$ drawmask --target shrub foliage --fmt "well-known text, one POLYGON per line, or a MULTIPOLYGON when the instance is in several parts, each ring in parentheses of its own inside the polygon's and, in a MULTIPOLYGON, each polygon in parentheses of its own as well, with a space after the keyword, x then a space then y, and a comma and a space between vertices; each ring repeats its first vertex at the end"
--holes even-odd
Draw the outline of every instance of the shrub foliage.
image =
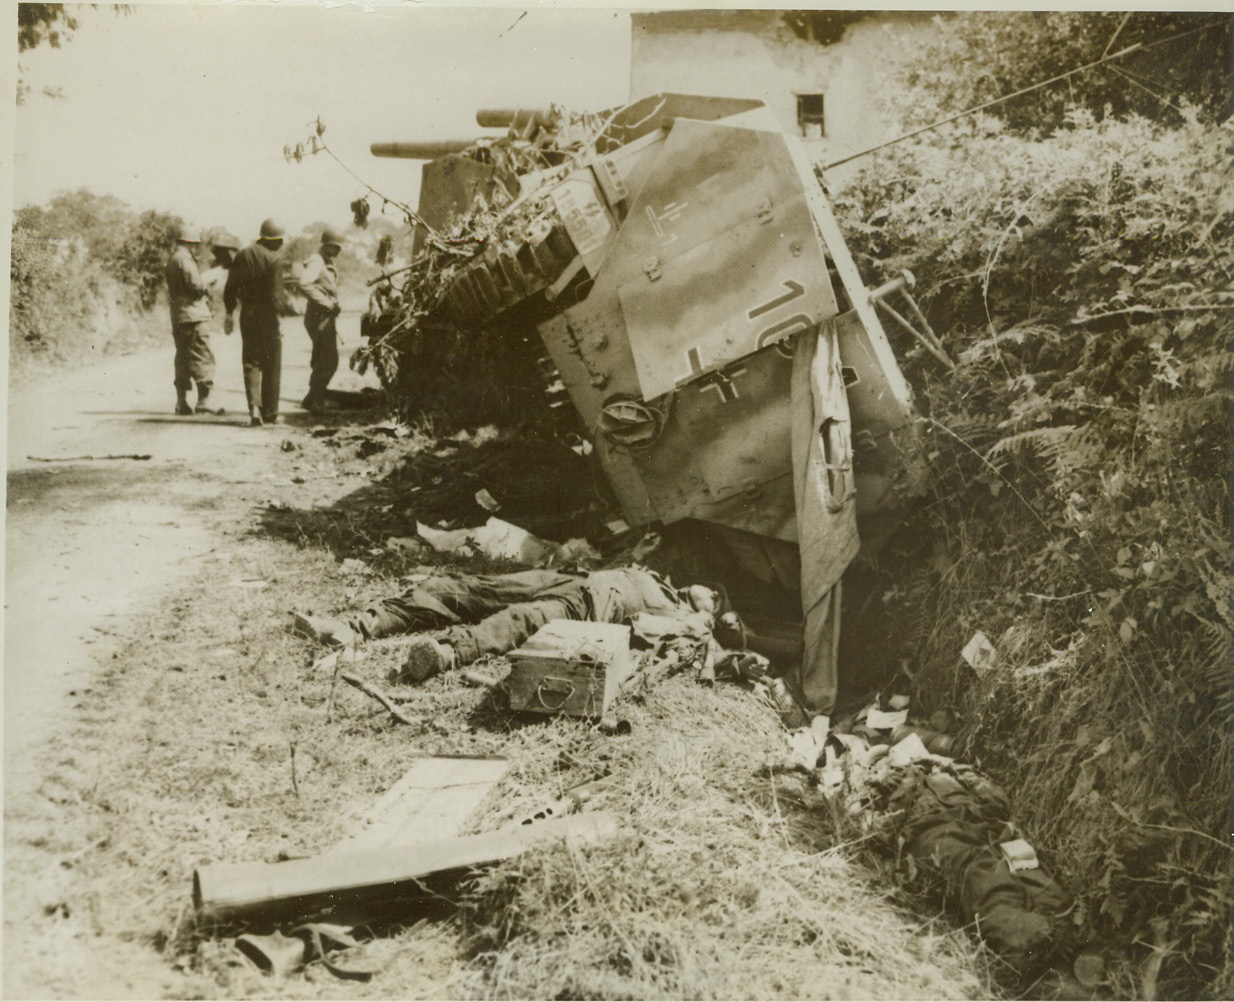
MULTIPOLYGON (((41 363, 61 364, 78 361, 102 352, 128 349, 154 326, 150 313, 163 297, 163 272, 179 217, 152 209, 139 213, 112 196, 98 196, 84 189, 57 195, 45 206, 24 206, 14 213, 11 261, 10 362, 19 371, 41 363)), ((165 322, 156 326, 165 333, 165 322)))
POLYGON ((899 109, 906 120, 919 125, 1012 94, 1097 61, 1109 54, 1133 50, 1092 70, 1069 76, 1063 84, 1036 90, 998 105, 998 114, 1011 128, 1047 133, 1065 124, 1070 108, 1083 107, 1098 116, 1136 113, 1178 123, 1185 115, 1179 99, 1196 106, 1204 119, 1219 120, 1232 114, 1230 69, 1234 17, 1216 12, 1124 11, 975 11, 937 18, 933 35, 912 38, 913 57, 903 65, 896 89, 914 96, 899 109))
POLYGON ((1189 123, 1171 130, 1138 118, 1118 122, 1075 111, 1048 140, 1013 137, 987 121, 986 133, 949 148, 900 146, 866 169, 836 201, 867 277, 881 281, 908 267, 918 276, 918 297, 959 367, 950 374, 908 339, 897 346, 928 417, 933 501, 916 516, 883 569, 895 583, 884 597, 890 664, 907 657, 924 707, 961 707, 971 754, 1020 795, 1017 810, 1048 859, 1079 893, 1076 924, 1090 936, 1156 945, 1163 995, 1229 997, 1231 905, 1231 632, 1234 628, 1230 565, 1231 326, 1234 319, 1234 190, 1228 182, 1232 128, 1189 123), (978 676, 958 654, 977 629, 988 635, 1000 652, 995 668, 978 676))

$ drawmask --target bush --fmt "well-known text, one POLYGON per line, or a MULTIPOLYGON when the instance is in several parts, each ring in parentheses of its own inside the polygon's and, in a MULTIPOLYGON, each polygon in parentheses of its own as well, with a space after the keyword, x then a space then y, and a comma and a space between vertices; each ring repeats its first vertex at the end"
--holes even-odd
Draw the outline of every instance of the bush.
POLYGON ((883 570, 893 577, 883 612, 888 663, 909 657, 922 708, 960 706, 971 756, 1019 794, 1017 810, 1049 864, 1080 892, 1076 923, 1092 937, 1159 945, 1162 995, 1229 997, 1231 906, 1231 636, 1234 626, 1230 565, 1231 336, 1234 332, 1234 196, 1227 179, 1232 128, 1189 123, 1171 131, 1142 120, 1096 122, 1088 113, 1072 113, 1065 128, 1040 142, 1003 134, 996 127, 956 148, 901 147, 862 174, 836 201, 867 277, 877 280, 911 267, 919 279, 919 298, 958 366, 950 375, 909 340, 897 346, 928 418, 934 497, 909 526, 883 570), (996 669, 977 677, 958 653, 976 629, 990 635, 1001 655, 996 669))
POLYGON ((1146 48, 998 105, 997 114, 1012 130, 1045 134, 1065 125, 1070 108, 1081 107, 1098 116, 1140 114, 1180 121, 1179 102, 1196 104, 1205 119, 1218 122, 1234 112, 1229 77, 1234 17, 1213 12, 975 11, 936 18, 937 32, 908 39, 913 52, 891 90, 896 94, 912 93, 912 101, 901 101, 899 110, 907 121, 917 126, 1034 86, 1137 44, 1146 48))
POLYGON ((128 224, 122 244, 105 264, 117 280, 135 291, 140 307, 146 310, 152 309, 165 289, 164 273, 171 243, 175 238, 183 221, 177 216, 148 209, 128 224))
POLYGON ((14 222, 11 257, 10 365, 16 370, 23 370, 33 360, 63 362, 71 348, 90 327, 92 319, 105 312, 107 305, 102 289, 106 279, 96 264, 92 266, 82 245, 70 240, 56 241, 42 235, 38 229, 29 225, 29 213, 19 209, 14 222))
POLYGON ((14 213, 11 263, 10 364, 19 375, 39 366, 74 364, 100 355, 129 350, 167 332, 167 318, 153 312, 164 300, 164 270, 174 229, 182 223, 178 216, 152 211, 137 213, 115 197, 95 195, 85 189, 57 195, 44 207, 24 206, 14 213))

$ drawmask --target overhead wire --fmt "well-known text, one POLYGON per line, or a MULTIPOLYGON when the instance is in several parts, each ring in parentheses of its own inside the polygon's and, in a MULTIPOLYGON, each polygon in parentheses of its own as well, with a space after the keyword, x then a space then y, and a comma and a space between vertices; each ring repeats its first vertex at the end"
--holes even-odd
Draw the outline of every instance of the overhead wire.
POLYGON ((1116 66, 1109 66, 1105 68, 1125 79, 1134 86, 1144 91, 1154 98, 1178 113, 1185 116, 1186 112, 1167 98, 1157 93, 1146 85, 1138 80, 1130 73, 1116 66))
POLYGON ((1108 42, 1102 54, 1103 59, 1107 56, 1112 48, 1114 43, 1126 25, 1131 16, 1132 12, 1128 11, 1124 15, 1122 20, 1108 42))
MULTIPOLYGON (((1006 95, 1001 96, 934 122, 872 147, 823 165, 819 170, 826 171, 879 151, 1002 103, 1025 95, 1070 78, 1078 74, 1132 54, 1144 51, 1206 31, 1227 25, 1227 20, 1220 20, 1165 38, 1150 42, 1139 42, 1111 54, 1104 54, 1098 59, 1006 95)), ((1121 23, 1107 47, 1107 53, 1109 47, 1122 31, 1121 23)))

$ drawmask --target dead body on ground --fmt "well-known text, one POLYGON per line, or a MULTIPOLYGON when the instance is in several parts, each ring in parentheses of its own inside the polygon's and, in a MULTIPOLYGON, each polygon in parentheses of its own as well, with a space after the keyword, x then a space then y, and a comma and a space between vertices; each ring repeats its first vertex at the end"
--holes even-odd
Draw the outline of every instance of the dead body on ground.
POLYGON ((434 631, 434 636, 420 635, 409 641, 406 659, 396 681, 420 683, 450 668, 468 665, 485 655, 501 655, 515 649, 551 620, 579 620, 603 623, 627 623, 642 612, 673 619, 687 635, 704 636, 714 628, 717 616, 724 616, 720 593, 704 585, 694 585, 678 590, 666 579, 640 566, 628 566, 596 571, 584 575, 545 570, 527 570, 498 575, 444 574, 423 575, 403 594, 378 601, 359 613, 340 621, 298 614, 295 628, 303 634, 328 643, 344 645, 415 631, 434 631))
MULTIPOLYGON (((859 555, 874 557, 924 488, 919 419, 880 320, 880 309, 904 326, 945 370, 951 363, 926 323, 920 330, 889 305, 894 294, 920 319, 907 274, 873 290, 865 287, 806 154, 760 102, 661 93, 596 117, 506 112, 508 137, 460 149, 426 171, 419 212, 422 262, 447 261, 450 267, 415 267, 384 276, 362 328, 370 345, 361 359, 406 365, 409 381, 442 374, 420 365, 427 344, 499 341, 503 314, 531 302, 544 352, 537 363, 560 403, 568 396, 626 526, 690 528, 763 587, 795 595, 794 638, 761 637, 727 604, 727 589, 684 577, 675 582, 644 567, 637 556, 589 573, 536 568, 495 575, 419 569, 406 590, 335 619, 299 613, 296 632, 353 656, 371 642, 411 633, 392 684, 418 684, 445 673, 447 684, 481 656, 508 656, 518 671, 536 673, 525 708, 603 720, 634 676, 624 648, 641 642, 640 663, 675 672, 692 665, 702 683, 728 680, 771 702, 787 724, 784 765, 805 771, 836 804, 834 757, 846 758, 839 784, 915 859, 944 873, 948 900, 1017 971, 1037 972, 1065 951, 1058 923, 1067 898, 1048 878, 1020 876, 996 846, 1012 842, 1006 799, 975 772, 900 741, 879 768, 876 753, 836 728, 842 577, 859 555), (440 180, 462 164, 477 180, 463 189, 440 180), (592 696, 576 702, 590 664, 592 696)), ((377 144, 378 155, 419 156, 417 144, 377 144)), ((486 512, 501 504, 501 491, 479 484, 486 512)), ((367 681, 365 690, 390 709, 392 701, 367 681)))

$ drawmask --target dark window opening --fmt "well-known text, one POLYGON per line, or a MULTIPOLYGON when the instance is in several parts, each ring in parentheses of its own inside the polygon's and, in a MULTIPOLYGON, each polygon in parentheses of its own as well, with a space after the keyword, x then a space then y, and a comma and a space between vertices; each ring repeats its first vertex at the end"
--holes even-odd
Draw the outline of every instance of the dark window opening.
POLYGON ((825 133, 824 98, 823 94, 797 94, 797 111, 798 121, 802 136, 806 138, 821 138, 825 133))

